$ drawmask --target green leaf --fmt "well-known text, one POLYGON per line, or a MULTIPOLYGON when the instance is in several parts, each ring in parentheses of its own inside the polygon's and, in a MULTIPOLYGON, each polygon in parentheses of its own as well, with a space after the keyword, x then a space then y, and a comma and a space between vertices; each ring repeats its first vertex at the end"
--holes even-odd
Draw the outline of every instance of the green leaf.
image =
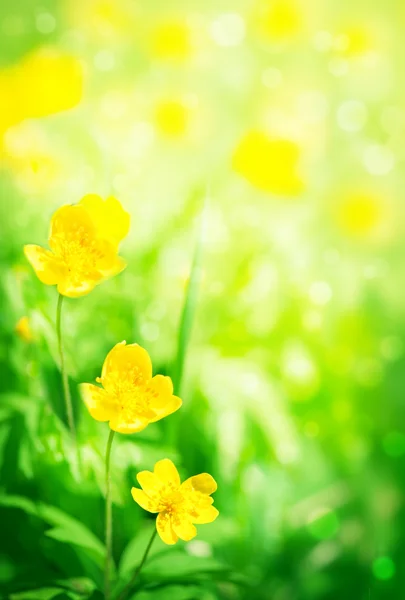
POLYGON ((90 579, 81 577, 63 580, 53 580, 39 583, 36 585, 32 582, 25 583, 20 581, 14 583, 8 590, 8 596, 14 600, 31 600, 32 597, 35 600, 47 600, 47 598, 54 598, 56 594, 62 594, 69 593, 69 598, 88 598, 92 596, 95 590, 95 584, 90 579))
POLYGON ((55 598, 55 594, 60 595, 60 588, 55 588, 49 587, 51 588, 46 588, 36 589, 25 591, 20 593, 12 594, 10 596, 10 600, 51 600, 55 598))
POLYGON ((180 550, 173 550, 169 554, 156 557, 152 564, 146 564, 143 571, 143 576, 149 580, 156 579, 169 581, 173 578, 186 578, 205 573, 213 574, 218 573, 226 573, 230 570, 227 566, 213 558, 192 556, 180 550))
POLYGON ((35 503, 27 498, 20 496, 0 495, 0 505, 18 508, 31 515, 38 517, 48 524, 56 527, 45 533, 50 537, 91 551, 91 556, 102 569, 105 553, 105 545, 85 525, 58 508, 41 503, 35 503))
MULTIPOLYGON (((123 577, 129 576, 139 563, 142 557, 146 547, 150 539, 153 529, 149 526, 141 530, 136 537, 131 540, 123 551, 119 564, 119 574, 123 577)), ((173 549, 165 545, 159 537, 156 537, 150 550, 148 559, 148 563, 157 554, 170 552, 173 549)))
POLYGON ((92 549, 102 562, 105 554, 105 546, 97 536, 82 523, 61 510, 55 507, 43 504, 39 504, 38 509, 40 517, 48 523, 56 526, 56 530, 50 530, 54 532, 50 537, 64 541, 70 540, 70 542, 88 549, 92 549), (62 531, 65 531, 66 539, 62 540, 62 531))
POLYGON ((151 590, 144 590, 133 596, 137 600, 167 600, 171 598, 178 600, 196 600, 202 598, 201 592, 202 592, 201 588, 197 586, 186 586, 174 585, 168 587, 151 590))
POLYGON ((199 289, 202 277, 202 257, 204 237, 203 237, 207 203, 204 201, 200 217, 198 237, 195 248, 191 267, 189 280, 184 300, 180 321, 177 348, 177 354, 175 362, 173 366, 172 376, 175 393, 180 395, 184 368, 187 350, 190 338, 197 302, 199 289))

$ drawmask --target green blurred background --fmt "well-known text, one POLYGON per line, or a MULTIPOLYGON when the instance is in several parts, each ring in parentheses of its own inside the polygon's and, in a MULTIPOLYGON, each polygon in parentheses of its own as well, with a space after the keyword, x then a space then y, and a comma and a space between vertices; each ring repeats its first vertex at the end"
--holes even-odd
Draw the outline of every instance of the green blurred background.
POLYGON ((19 600, 102 598, 104 505, 103 456, 109 428, 92 420, 78 398, 77 383, 94 380, 109 349, 123 339, 143 345, 151 355, 155 370, 179 378, 183 345, 178 343, 182 311, 186 298, 186 352, 181 389, 182 410, 136 435, 117 435, 113 452, 114 558, 123 579, 133 570, 153 528, 153 517, 140 509, 129 496, 137 472, 164 457, 173 459, 184 478, 208 470, 219 483, 215 501, 221 516, 211 525, 199 526, 197 539, 170 549, 157 542, 140 582, 139 600, 364 600, 404 598, 405 574, 405 461, 404 262, 405 56, 403 46, 405 11, 402 1, 248 0, 139 1, 133 0, 13 0, 0 6, 1 303, 0 412, 0 597, 19 600), (50 216, 61 204, 78 202, 84 194, 115 195, 132 215, 131 232, 120 249, 129 266, 121 275, 99 286, 89 296, 64 302, 65 342, 85 477, 78 481, 72 468, 72 449, 65 421, 55 333, 56 290, 40 284, 22 254, 23 243, 46 245, 50 216))

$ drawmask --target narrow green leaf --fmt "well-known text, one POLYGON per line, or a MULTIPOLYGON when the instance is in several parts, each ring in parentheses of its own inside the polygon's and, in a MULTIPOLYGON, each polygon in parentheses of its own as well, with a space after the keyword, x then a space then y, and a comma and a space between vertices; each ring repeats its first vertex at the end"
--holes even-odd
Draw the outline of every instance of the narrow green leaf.
POLYGON ((177 353, 172 372, 172 376, 175 393, 180 395, 185 362, 193 324, 197 303, 199 290, 202 277, 202 260, 204 240, 204 224, 206 217, 207 203, 205 198, 201 212, 199 222, 199 230, 191 267, 189 280, 187 286, 180 321, 177 344, 177 353))

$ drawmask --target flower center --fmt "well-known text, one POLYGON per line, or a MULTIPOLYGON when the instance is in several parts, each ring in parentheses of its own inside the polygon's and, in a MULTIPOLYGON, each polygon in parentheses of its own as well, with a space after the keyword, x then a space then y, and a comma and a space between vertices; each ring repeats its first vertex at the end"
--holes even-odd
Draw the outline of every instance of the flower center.
POLYGON ((69 232, 69 236, 63 235, 54 235, 52 241, 53 250, 56 256, 62 260, 66 266, 73 280, 81 280, 87 275, 95 275, 96 266, 98 261, 103 258, 103 253, 96 241, 85 228, 81 226, 69 232))
POLYGON ((136 366, 128 365, 123 376, 123 372, 117 371, 110 372, 103 385, 113 399, 115 408, 121 413, 122 420, 129 423, 134 422, 140 417, 154 418, 155 413, 150 407, 152 400, 159 395, 150 386, 150 381, 145 379, 140 369, 136 366))
POLYGON ((169 483, 162 488, 160 492, 160 496, 159 511, 165 512, 169 514, 172 514, 180 512, 184 509, 184 495, 173 484, 169 483))

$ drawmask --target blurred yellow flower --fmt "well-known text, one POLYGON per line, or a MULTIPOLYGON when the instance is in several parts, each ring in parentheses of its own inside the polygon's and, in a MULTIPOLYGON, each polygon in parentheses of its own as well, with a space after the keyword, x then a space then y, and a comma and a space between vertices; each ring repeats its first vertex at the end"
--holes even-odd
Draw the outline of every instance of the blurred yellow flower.
POLYGON ((16 332, 20 338, 27 342, 33 341, 33 336, 28 316, 22 316, 18 321, 15 327, 16 332))
POLYGON ((232 165, 234 170, 244 177, 254 186, 261 190, 283 196, 296 196, 303 190, 303 183, 298 174, 299 148, 295 143, 289 140, 271 138, 261 131, 249 131, 241 140, 237 146, 233 156, 232 165))
POLYGON ((372 50, 375 45, 375 41, 370 31, 365 27, 361 25, 349 27, 338 36, 338 41, 340 42, 339 47, 340 52, 347 58, 354 58, 362 56, 372 50))
POLYGON ((126 266, 125 261, 118 256, 118 244, 127 234, 129 230, 130 217, 116 198, 110 196, 105 202, 98 195, 87 195, 77 205, 65 205, 58 209, 52 217, 49 241, 51 252, 37 245, 26 245, 23 250, 41 282, 48 285, 57 285, 59 293, 65 296, 76 297, 88 294, 95 286, 105 279, 121 272, 126 266))
POLYGON ((296 0, 275 0, 271 2, 260 0, 257 7, 259 27, 264 36, 276 41, 283 41, 294 36, 301 31, 303 24, 302 14, 299 6, 296 0))
POLYGON ((170 377, 159 375, 152 377, 152 367, 151 360, 146 350, 137 344, 126 345, 125 341, 116 345, 108 354, 103 365, 101 377, 96 380, 102 384, 103 388, 87 383, 81 384, 80 388, 83 399, 92 417, 99 421, 109 421, 110 428, 115 431, 128 434, 141 431, 149 424, 157 421, 171 414, 180 408, 182 404, 181 399, 173 395, 173 386, 170 377))
POLYGON ((155 58, 174 59, 185 59, 189 57, 192 52, 191 35, 190 28, 184 20, 173 20, 160 23, 151 33, 151 49, 152 53, 155 58))
POLYGON ((343 200, 338 208, 338 221, 343 230, 351 234, 360 235, 366 235, 376 230, 383 218, 383 211, 381 199, 374 195, 363 193, 356 193, 349 196, 343 200))
POLYGON ((213 522, 219 514, 218 510, 212 506, 213 500, 210 495, 217 490, 217 484, 211 475, 205 473, 191 477, 181 484, 178 472, 173 462, 166 458, 157 462, 153 472, 143 471, 137 475, 137 479, 143 490, 133 487, 131 491, 134 500, 144 509, 153 513, 158 513, 156 525, 159 536, 165 543, 171 545, 176 543, 179 538, 185 541, 189 541, 197 535, 195 524, 205 524, 213 522))
POLYGON ((75 57, 63 54, 53 48, 43 48, 27 56, 21 67, 20 78, 21 94, 24 94, 27 117, 41 117, 72 108, 79 103, 82 95, 83 77, 81 64, 75 57))
POLYGON ((155 109, 155 118, 158 129, 165 135, 172 137, 178 137, 184 134, 187 130, 189 118, 189 109, 185 104, 177 100, 171 100, 167 99, 158 103, 155 109))
POLYGON ((76 58, 49 47, 36 50, 28 55, 18 64, 0 71, 0 136, 10 127, 27 118, 37 118, 52 114, 72 108, 79 103, 82 95, 83 75, 81 64, 76 58))

